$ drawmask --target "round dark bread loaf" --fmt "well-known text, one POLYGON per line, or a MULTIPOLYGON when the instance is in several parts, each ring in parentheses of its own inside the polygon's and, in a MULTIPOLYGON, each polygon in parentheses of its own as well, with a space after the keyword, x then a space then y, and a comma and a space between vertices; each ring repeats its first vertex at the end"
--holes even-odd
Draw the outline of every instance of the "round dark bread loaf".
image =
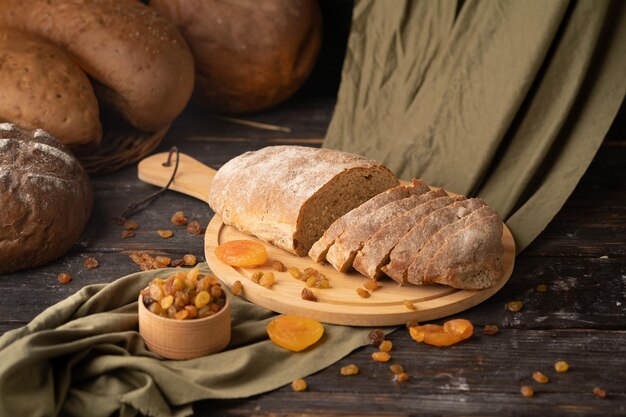
POLYGON ((26 130, 9 123, 0 123, 0 214, 0 273, 4 273, 37 266, 59 257, 65 253, 79 238, 88 219, 93 205, 93 194, 87 174, 79 163, 64 145, 42 130, 26 130))
POLYGON ((231 113, 246 113, 268 108, 290 97, 308 77, 314 66, 321 44, 321 15, 317 0, 239 0, 235 1, 211 0, 151 0, 150 5, 175 22, 191 47, 196 63, 196 83, 194 100, 213 111, 231 113))
POLYGON ((99 98, 116 110, 136 128, 146 131, 155 131, 170 123, 183 110, 192 94, 194 81, 194 64, 190 49, 174 24, 151 8, 138 1, 121 0, 55 0, 51 1, 29 0, 3 0, 0 10, 0 25, 18 29, 44 37, 64 49, 94 81, 94 87, 99 98))

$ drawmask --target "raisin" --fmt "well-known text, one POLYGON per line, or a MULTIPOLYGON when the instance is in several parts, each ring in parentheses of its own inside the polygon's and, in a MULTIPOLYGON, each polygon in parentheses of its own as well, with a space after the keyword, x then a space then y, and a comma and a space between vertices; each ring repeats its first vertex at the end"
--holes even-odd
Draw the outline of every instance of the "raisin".
POLYGON ((498 333, 499 329, 496 325, 485 325, 483 331, 485 335, 489 335, 490 336, 494 335, 498 333))
POLYGON ((57 278, 58 282, 62 284, 66 284, 70 282, 71 280, 71 276, 67 273, 59 273, 57 276, 57 278))
POLYGON ((160 302, 162 309, 167 310, 174 302, 174 298, 172 295, 168 295, 168 296, 163 297, 160 302))
POLYGON ((195 307, 199 309, 207 305, 211 300, 211 295, 206 291, 201 291, 196 294, 196 296, 194 302, 195 307))
POLYGON ((231 290, 232 294, 236 296, 237 296, 241 293, 243 288, 242 283, 238 280, 236 280, 233 284, 231 290))
POLYGON ((387 352, 373 352, 371 356, 374 361, 381 362, 387 362, 391 359, 391 355, 387 352))
POLYGON ((508 302, 506 306, 509 311, 514 312, 519 312, 523 307, 523 303, 524 302, 520 301, 515 300, 517 301, 512 301, 508 302))
POLYGON ((308 318, 290 315, 282 315, 271 321, 267 327, 267 332, 272 342, 277 345, 285 349, 296 352, 301 351, 316 343, 322 336, 324 332, 324 327, 318 321, 308 318))
POLYGON ((170 238, 173 236, 173 232, 170 230, 163 230, 159 229, 161 230, 157 230, 157 234, 162 238, 170 238))
POLYGON ((135 236, 135 232, 131 230, 125 230, 121 232, 121 238, 124 239, 128 238, 133 237, 135 236))
POLYGON ((408 380, 409 376, 406 372, 400 372, 402 373, 395 374, 393 380, 396 382, 404 382, 408 380))
POLYGON ((310 301, 317 302, 318 300, 315 294, 309 289, 305 287, 305 289, 304 287, 301 294, 301 298, 304 300, 310 301))
POLYGON ((309 267, 308 267, 304 269, 304 273, 309 276, 312 277, 318 277, 319 273, 316 269, 309 267))
POLYGON ((218 299, 222 297, 222 293, 223 293, 221 286, 218 284, 219 285, 214 285, 211 287, 209 292, 212 298, 214 299, 218 299))
POLYGON ((328 279, 324 277, 325 278, 322 278, 316 282, 316 287, 321 289, 325 289, 330 288, 330 283, 328 279))
POLYGON ((275 283, 275 278, 273 273, 271 272, 270 272, 265 274, 260 278, 259 283, 262 286, 266 288, 272 288, 275 283))
POLYGON ((153 302, 149 305, 148 309, 153 313, 159 315, 161 315, 165 313, 164 309, 161 307, 160 303, 154 302, 153 302))
POLYGON ((399 374, 404 372, 404 371, 403 367, 399 364, 393 364, 390 366, 390 370, 395 374, 399 374))
POLYGON ((388 340, 383 340, 379 346, 379 350, 382 352, 389 352, 391 351, 393 346, 392 342, 388 340))
POLYGON ((155 262, 158 267, 159 268, 163 268, 168 266, 172 263, 171 258, 164 256, 156 256, 154 259, 155 262))
POLYGON ((532 387, 525 385, 526 386, 522 386, 520 390, 521 394, 525 397, 531 397, 534 395, 534 391, 532 387))
POLYGON ((183 257, 184 265, 188 266, 192 266, 196 265, 197 261, 196 257, 194 255, 190 254, 185 254, 183 257))
POLYGON ((134 221, 130 220, 128 220, 123 224, 123 228, 128 231, 136 230, 139 228, 139 224, 134 221))
POLYGON ((193 319, 197 317, 198 313, 198 309, 195 306, 191 305, 188 305, 184 306, 184 309, 188 311, 188 317, 189 319, 193 319))
POLYGON ((415 305, 409 300, 404 300, 403 302, 407 309, 412 310, 414 310, 413 311, 417 309, 415 305))
POLYGON ((234 240, 223 243, 216 248, 214 253, 221 261, 229 265, 239 267, 254 267, 262 265, 267 262, 267 252, 264 246, 257 242, 249 240, 234 240))
POLYGON ((272 260, 271 265, 273 269, 279 272, 284 272, 286 269, 284 265, 281 261, 277 260, 272 260))
POLYGON ((547 292, 547 285, 545 284, 540 284, 535 287, 536 292, 543 293, 547 292))
POLYGON ((415 319, 411 319, 413 320, 408 320, 405 324, 406 328, 409 329, 412 327, 420 326, 419 325, 419 321, 415 319))
POLYGON ((301 280, 303 275, 301 271, 298 268, 294 267, 290 267, 288 270, 289 274, 293 277, 299 280, 301 280))
POLYGON ((376 280, 369 280, 363 284, 363 287, 368 290, 373 291, 377 290, 380 286, 376 280))
POLYGON ((554 366, 556 371, 560 373, 563 373, 568 371, 569 369, 569 365, 567 362, 563 361, 557 361, 554 366))
POLYGON ((189 318, 189 312, 187 309, 183 309, 179 311, 178 311, 175 313, 173 318, 177 320, 184 320, 189 318))
POLYGON ((370 344, 376 347, 379 347, 381 343, 385 340, 385 335, 383 330, 379 329, 376 329, 371 331, 368 335, 368 339, 370 340, 370 344))
POLYGON ((201 235, 204 231, 202 227, 198 221, 194 220, 187 225, 187 232, 192 235, 201 235))
POLYGON ((305 391, 307 388, 307 384, 305 380, 303 379, 296 379, 291 383, 291 387, 293 391, 300 392, 305 391))
POLYGON ((258 284, 259 283, 261 278, 264 274, 263 272, 259 271, 255 272, 251 275, 251 281, 258 284))
POLYGON ((188 282, 190 287, 191 287, 195 286, 199 276, 199 270, 196 266, 195 268, 189 269, 185 277, 186 283, 188 282))
POLYGON ((99 264, 98 260, 92 257, 88 257, 90 258, 86 258, 84 262, 84 267, 88 269, 94 269, 98 267, 100 265, 99 264))
POLYGON ((177 212, 173 214, 171 218, 171 222, 176 225, 185 225, 188 223, 188 219, 185 217, 184 212, 180 211, 177 212))
POLYGON ((606 398, 607 394, 606 390, 605 390, 600 387, 597 387, 597 386, 593 388, 593 393, 599 398, 606 398))
POLYGON ((362 288, 357 288, 356 291, 358 295, 362 298, 366 298, 370 297, 371 293, 366 290, 362 288))
POLYGON ((532 374, 532 378, 537 382, 543 384, 548 383, 550 378, 541 372, 537 371, 532 374))
POLYGON ((346 376, 357 375, 359 372, 359 368, 354 364, 349 364, 349 365, 341 367, 340 372, 340 374, 346 376))
POLYGON ((315 276, 308 276, 307 281, 306 279, 305 285, 310 288, 316 287, 317 279, 315 276))
POLYGON ((159 283, 153 281, 150 285, 150 296, 154 301, 159 302, 162 300, 165 295, 164 294, 163 286, 159 283))

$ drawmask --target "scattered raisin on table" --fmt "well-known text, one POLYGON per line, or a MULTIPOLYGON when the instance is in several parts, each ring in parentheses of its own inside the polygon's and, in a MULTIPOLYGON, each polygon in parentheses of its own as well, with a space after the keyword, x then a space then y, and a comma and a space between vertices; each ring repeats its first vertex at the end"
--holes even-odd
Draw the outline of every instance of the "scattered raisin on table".
POLYGON ((393 346, 392 342, 388 340, 383 340, 379 346, 379 350, 382 352, 389 352, 391 351, 393 346))
POLYGON ((294 391, 299 392, 305 391, 307 388, 307 384, 305 380, 303 379, 296 379, 291 383, 291 387, 294 391))
POLYGON ((301 298, 304 300, 310 301, 317 302, 318 300, 315 294, 309 289, 305 287, 305 289, 304 287, 301 294, 301 298))
POLYGON ((549 382, 549 377, 539 371, 535 371, 532 375, 532 377, 535 381, 539 383, 544 384, 549 382))
POLYGON ((286 269, 284 265, 281 261, 277 260, 272 260, 271 263, 272 268, 277 271, 280 272, 284 272, 286 269))
POLYGON ((377 290, 380 286, 378 282, 378 281, 371 279, 364 283, 363 287, 368 290, 373 291, 377 290))
POLYGON ((557 361, 554 366, 556 371, 560 373, 563 373, 568 371, 569 369, 569 365, 567 362, 563 361, 557 361))
POLYGON ((356 289, 357 294, 362 298, 367 298, 371 296, 370 292, 369 292, 363 288, 360 288, 360 287, 356 289))
POLYGON ((406 372, 402 372, 400 373, 394 374, 394 376, 393 380, 396 382, 404 382, 408 380, 409 376, 406 372))
POLYGON ((380 329, 376 329, 371 331, 368 335, 368 339, 370 340, 371 345, 376 346, 374 347, 379 347, 382 342, 384 341, 385 337, 384 331, 380 329))
POLYGON ((57 276, 57 278, 58 282, 62 284, 66 284, 70 282, 71 280, 71 276, 67 273, 59 273, 57 276))
POLYGON ((520 392, 524 397, 531 397, 534 395, 534 391, 532 387, 526 385, 521 387, 520 392))
POLYGON ((391 365, 390 366, 390 370, 395 374, 405 373, 403 367, 399 364, 393 364, 391 365))
POLYGON ((88 269, 94 269, 98 267, 100 265, 99 264, 98 260, 92 257, 89 257, 85 259, 84 263, 84 267, 88 269))
POLYGON ((348 364, 350 365, 343 366, 340 370, 340 374, 346 376, 357 375, 359 372, 359 368, 354 364, 348 364))
POLYGON ((183 257, 183 259, 184 265, 189 266, 195 266, 197 262, 197 260, 195 256, 191 254, 185 254, 183 257))
POLYGON ((593 393, 599 398, 606 398, 607 394, 607 392, 603 389, 601 387, 597 387, 597 386, 593 388, 593 393))
POLYGON ((231 290, 232 294, 236 296, 238 296, 241 292, 243 288, 242 283, 238 280, 236 280, 233 284, 231 290))
POLYGON ((415 305, 409 300, 404 300, 403 302, 406 308, 413 311, 417 309, 415 305))
POLYGON ((483 330, 484 334, 491 336, 497 334, 499 330, 499 328, 495 325, 485 325, 484 329, 483 330))
POLYGON ((185 225, 188 223, 188 219, 185 217, 184 212, 180 211, 177 211, 177 212, 173 214, 171 218, 171 222, 176 225, 185 225))
POLYGON ((536 292, 543 293, 547 292, 547 285, 545 284, 540 284, 536 286, 536 292))
POLYGON ((128 238, 133 237, 135 236, 135 232, 131 230, 125 230, 121 232, 121 238, 124 239, 128 238))
POLYGON ((387 352, 382 352, 378 351, 380 352, 373 352, 371 356, 374 361, 381 362, 387 362, 391 359, 391 355, 387 352))
POLYGON ((163 230, 159 229, 158 231, 157 229, 157 234, 162 238, 170 238, 173 236, 173 232, 170 230, 163 230))
POLYGON ((192 235, 201 235, 204 231, 202 227, 198 221, 196 220, 192 220, 187 226, 187 232, 192 235))
POLYGON ((512 312, 519 312, 523 307, 523 303, 522 301, 514 300, 516 301, 511 301, 506 304, 507 309, 512 312))
POLYGON ((138 229, 139 228, 139 224, 136 222, 132 220, 127 220, 123 225, 123 227, 124 229, 129 231, 138 229))

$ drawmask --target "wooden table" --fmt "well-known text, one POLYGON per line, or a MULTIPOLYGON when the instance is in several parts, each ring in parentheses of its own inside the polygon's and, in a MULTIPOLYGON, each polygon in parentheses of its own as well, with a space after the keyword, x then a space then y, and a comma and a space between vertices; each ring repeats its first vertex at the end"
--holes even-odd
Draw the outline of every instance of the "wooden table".
MULTIPOLYGON (((540 237, 518 257, 512 279, 496 296, 461 315, 475 324, 475 335, 467 342, 444 349, 415 344, 403 327, 389 337, 394 342, 393 361, 402 364, 411 378, 402 384, 392 382, 388 365, 373 362, 369 357, 374 347, 361 348, 332 366, 307 378, 309 390, 298 394, 287 387, 248 399, 204 402, 194 405, 198 415, 536 415, 626 416, 626 142, 608 138, 572 196, 540 237), (359 365, 362 374, 348 379, 338 374, 341 366, 352 363, 359 365), (541 386, 530 378, 539 369, 551 377, 550 383, 541 386), (566 360, 572 368, 567 373, 557 374, 552 367, 557 360, 566 360), (523 300, 523 310, 513 314, 504 307, 509 300, 523 300), (496 336, 483 335, 482 326, 495 323, 501 330, 496 336), (536 393, 532 399, 520 396, 521 385, 532 385, 536 393), (608 397, 600 400, 591 391, 597 385, 607 390, 608 397), (537 284, 547 284, 547 293, 535 292, 537 284)), ((44 267, 0 277, 0 333, 23 325, 46 308, 89 284, 107 282, 138 270, 127 255, 137 249, 176 258, 190 252, 203 259, 203 238, 180 232, 170 239, 159 239, 154 230, 170 227, 169 216, 180 209, 206 226, 213 214, 204 203, 171 191, 134 218, 141 226, 134 238, 122 240, 113 218, 121 213, 127 204, 150 194, 156 189, 137 180, 135 167, 92 178, 97 202, 90 222, 81 239, 65 257, 44 267), (86 256, 98 258, 101 267, 88 271, 82 266, 86 256), (68 285, 59 285, 55 275, 68 271, 73 278, 68 285)), ((289 128, 291 132, 264 130, 217 120, 190 108, 178 119, 160 148, 161 152, 173 146, 216 168, 240 153, 274 144, 320 145, 332 113, 335 99, 308 99, 293 100, 277 109, 246 118, 289 128)))

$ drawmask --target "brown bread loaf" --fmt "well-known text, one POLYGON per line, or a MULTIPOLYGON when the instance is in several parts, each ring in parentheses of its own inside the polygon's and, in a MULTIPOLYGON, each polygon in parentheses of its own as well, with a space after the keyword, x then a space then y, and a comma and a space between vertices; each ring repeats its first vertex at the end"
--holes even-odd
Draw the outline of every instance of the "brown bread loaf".
POLYGON ((333 150, 294 146, 274 146, 243 154, 226 163, 217 173, 212 181, 209 194, 209 204, 214 211, 222 216, 223 222, 301 256, 305 256, 313 244, 336 219, 381 192, 397 185, 399 181, 389 170, 380 164, 353 154, 333 150))
POLYGON ((377 280, 382 274, 380 268, 388 262, 389 258, 389 254, 403 236, 426 215, 455 201, 454 197, 449 197, 445 191, 441 189, 436 189, 421 196, 424 202, 388 223, 381 228, 368 239, 356 256, 353 263, 353 267, 364 275, 377 280))
POLYGON ((11 122, 29 129, 41 128, 49 132, 66 145, 98 143, 102 135, 97 99, 88 78, 66 53, 45 39, 15 30, 0 28, 0 122, 11 122))
POLYGON ((0 273, 13 271, 37 266, 57 258, 64 254, 79 238, 89 217, 93 202, 93 194, 87 175, 82 167, 65 146, 42 130, 26 130, 9 123, 0 123, 0 208, 0 273))
POLYGON ((344 231, 349 226, 362 217, 391 202, 399 200, 413 195, 417 195, 425 193, 429 190, 428 186, 421 180, 413 179, 411 186, 402 185, 392 188, 381 193, 366 201, 357 207, 351 210, 333 222, 330 226, 314 244, 309 252, 309 256, 316 262, 323 262, 326 258, 326 254, 335 241, 344 231))
POLYGON ((58 0, 50 1, 28 0, 4 0, 0 9, 0 25, 18 29, 46 38, 66 51, 90 77, 94 79, 96 92, 100 99, 115 109, 134 126, 144 131, 155 131, 171 122, 183 110, 191 95, 194 81, 194 68, 192 55, 184 39, 173 23, 139 1, 117 0, 58 0))
POLYGON ((240 0, 234 1, 212 0, 151 0, 150 5, 175 22, 189 43, 196 61, 196 85, 194 99, 211 110, 219 112, 236 113, 252 112, 270 107, 288 98, 302 85, 312 71, 321 43, 321 17, 317 0, 240 0))

